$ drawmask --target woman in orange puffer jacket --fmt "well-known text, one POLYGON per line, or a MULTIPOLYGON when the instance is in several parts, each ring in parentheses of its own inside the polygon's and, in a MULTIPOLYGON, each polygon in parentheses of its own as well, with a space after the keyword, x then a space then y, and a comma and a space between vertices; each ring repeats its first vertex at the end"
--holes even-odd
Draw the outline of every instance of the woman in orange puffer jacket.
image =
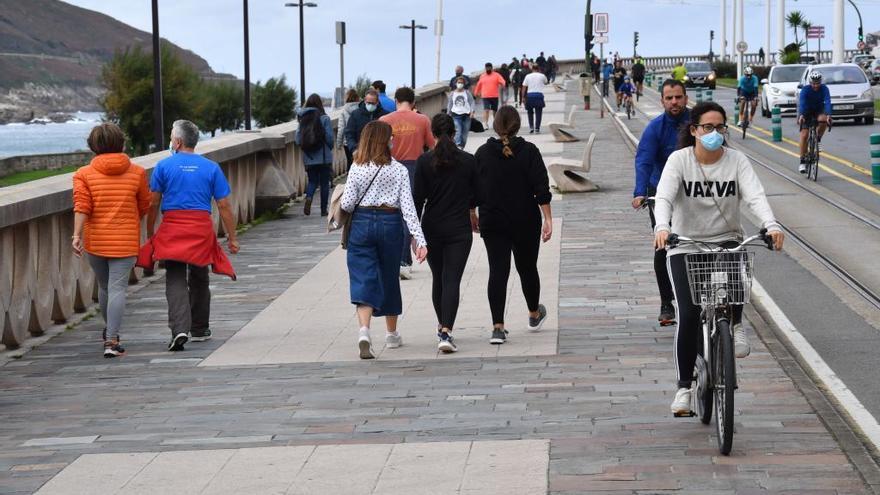
POLYGON ((73 193, 75 220, 72 246, 78 257, 85 251, 87 259, 95 274, 99 287, 99 304, 106 326, 104 334, 104 356, 110 358, 125 354, 118 337, 124 311, 129 274, 135 262, 140 243, 140 224, 150 205, 150 196, 145 169, 132 163, 124 152, 125 135, 116 124, 104 123, 92 129, 87 141, 89 147, 96 155, 88 166, 80 168, 73 176, 73 193))

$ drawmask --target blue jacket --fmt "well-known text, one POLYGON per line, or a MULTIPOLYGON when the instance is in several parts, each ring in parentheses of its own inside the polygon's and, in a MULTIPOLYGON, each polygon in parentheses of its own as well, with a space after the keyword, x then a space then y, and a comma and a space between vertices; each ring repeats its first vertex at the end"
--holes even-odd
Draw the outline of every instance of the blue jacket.
POLYGON ((800 116, 809 113, 815 113, 813 114, 823 113, 830 116, 832 111, 830 92, 827 86, 822 84, 819 91, 813 90, 811 86, 807 85, 802 88, 799 93, 798 114, 800 116))
MULTIPOLYGON (((313 165, 333 163, 333 152, 332 147, 334 143, 333 131, 330 117, 326 115, 321 115, 320 120, 325 133, 323 146, 309 152, 302 150, 303 160, 304 165, 308 167, 313 165)), ((315 108, 305 107, 297 110, 297 114, 300 119, 307 113, 317 111, 315 108)), ((301 145, 301 131, 298 126, 294 140, 297 145, 301 145)))
POLYGON ((677 149, 679 131, 683 125, 690 121, 690 110, 686 110, 676 119, 672 118, 665 112, 652 120, 644 130, 637 149, 635 160, 635 188, 632 197, 647 196, 649 187, 655 190, 669 155, 677 149))
POLYGON ((396 104, 394 100, 386 95, 386 93, 379 93, 379 102, 382 107, 386 112, 390 113, 396 111, 396 104))
POLYGON ((608 80, 610 80, 613 70, 613 66, 610 64, 605 64, 602 71, 603 75, 603 79, 608 80))

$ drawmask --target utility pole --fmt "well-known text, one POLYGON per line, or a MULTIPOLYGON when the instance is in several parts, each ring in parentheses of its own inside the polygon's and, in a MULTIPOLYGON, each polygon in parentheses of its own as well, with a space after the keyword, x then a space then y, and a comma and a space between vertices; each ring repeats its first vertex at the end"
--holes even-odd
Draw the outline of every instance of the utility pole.
MULTIPOLYGON (((591 0, 587 0, 586 4, 585 23, 585 29, 584 33, 585 39, 585 73, 590 80, 590 87, 592 88, 596 81, 592 81, 593 72, 591 69, 591 54, 593 46, 592 40, 593 36, 593 21, 591 11, 591 0)), ((584 96, 584 110, 590 110, 590 91, 587 95, 584 96)))
POLYGON ((721 8, 720 31, 720 60, 723 61, 727 59, 728 48, 727 41, 727 0, 721 0, 721 8))
POLYGON ((776 56, 779 63, 781 55, 783 53, 786 45, 785 38, 786 34, 785 31, 786 27, 785 22, 785 0, 777 0, 778 3, 777 8, 777 27, 778 31, 777 38, 777 46, 778 50, 776 56))
POLYGON ((305 0, 301 0, 297 3, 285 3, 285 7, 298 7, 299 13, 299 30, 300 52, 300 86, 299 90, 300 96, 300 105, 304 106, 306 97, 305 86, 304 37, 304 7, 317 7, 317 4, 313 2, 305 2, 305 0))
POLYGON ((766 31, 764 48, 765 52, 765 60, 761 62, 765 65, 770 65, 772 58, 772 51, 770 47, 771 39, 771 17, 772 7, 771 9, 772 0, 766 0, 766 31))
POLYGON ((411 86, 414 90, 416 86, 416 73, 415 66, 416 62, 415 49, 415 33, 417 29, 427 29, 427 27, 422 25, 416 25, 414 18, 409 25, 400 25, 399 28, 402 29, 407 29, 411 30, 411 86))
POLYGON ((441 81, 441 41, 444 29, 444 25, 442 13, 443 9, 443 0, 437 0, 437 16, 434 27, 436 40, 436 64, 435 81, 441 81))
POLYGON ((251 112, 250 81, 249 39, 249 33, 248 0, 243 0, 243 13, 244 35, 244 118, 245 130, 251 130, 251 122, 252 116, 251 112))
MULTIPOLYGON (((737 34, 738 42, 744 42, 744 0, 736 0, 737 13, 736 17, 738 22, 737 27, 737 34)), ((744 67, 744 53, 737 50, 738 55, 737 60, 737 78, 742 74, 744 67)))
POLYGON ((161 67, 161 60, 158 5, 158 0, 152 0, 152 21, 153 67, 154 78, 153 99, 154 138, 155 152, 161 151, 165 148, 164 143, 164 118, 161 67))
POLYGON ((833 15, 834 23, 833 47, 832 58, 832 63, 837 64, 844 62, 844 23, 844 0, 834 0, 834 11, 833 15))

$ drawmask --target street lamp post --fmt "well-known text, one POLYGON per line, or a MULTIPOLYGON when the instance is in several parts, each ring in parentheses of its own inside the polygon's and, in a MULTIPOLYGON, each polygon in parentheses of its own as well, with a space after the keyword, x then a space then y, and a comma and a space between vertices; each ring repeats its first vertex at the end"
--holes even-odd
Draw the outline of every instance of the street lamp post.
POLYGON ((416 25, 415 20, 411 20, 411 25, 402 25, 398 27, 402 29, 407 29, 411 30, 411 85, 414 90, 416 82, 415 84, 416 79, 415 64, 416 59, 415 54, 415 33, 417 29, 427 29, 427 27, 422 25, 416 25))
POLYGON ((299 90, 300 94, 300 101, 301 107, 305 102, 305 75, 304 52, 304 7, 317 7, 317 4, 313 2, 305 2, 301 0, 296 3, 285 3, 285 7, 299 7, 299 26, 300 48, 300 86, 299 90))
POLYGON ((244 35, 244 118, 245 130, 251 130, 251 109, 250 86, 250 71, 249 48, 249 35, 248 0, 243 0, 243 13, 244 35))
POLYGON ((154 137, 155 151, 160 151, 164 149, 164 119, 161 68, 160 36, 159 31, 158 6, 158 0, 152 0, 152 28, 153 60, 154 83, 153 100, 154 137))

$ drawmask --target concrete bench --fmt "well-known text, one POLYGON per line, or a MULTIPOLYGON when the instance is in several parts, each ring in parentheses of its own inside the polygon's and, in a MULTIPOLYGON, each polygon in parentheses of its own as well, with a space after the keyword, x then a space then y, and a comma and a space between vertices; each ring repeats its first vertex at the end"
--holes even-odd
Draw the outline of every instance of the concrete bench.
POLYGON ((574 115, 577 108, 577 105, 572 105, 571 109, 568 115, 567 121, 563 123, 553 123, 547 124, 556 142, 575 142, 580 140, 567 130, 574 128, 574 115))
POLYGON ((563 193, 576 192, 588 192, 597 191, 600 187, 586 177, 591 168, 591 151, 596 139, 596 134, 592 133, 589 137, 585 146, 582 160, 558 158, 554 159, 548 167, 548 172, 555 183, 558 190, 563 193))

